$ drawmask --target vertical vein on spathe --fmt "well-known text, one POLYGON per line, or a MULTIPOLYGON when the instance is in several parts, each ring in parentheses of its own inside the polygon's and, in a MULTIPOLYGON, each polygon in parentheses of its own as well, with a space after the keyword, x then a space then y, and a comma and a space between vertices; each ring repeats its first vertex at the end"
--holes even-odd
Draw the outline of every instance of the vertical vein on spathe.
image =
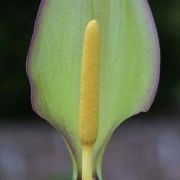
POLYGON ((88 0, 90 9, 91 19, 94 19, 94 0, 88 0))

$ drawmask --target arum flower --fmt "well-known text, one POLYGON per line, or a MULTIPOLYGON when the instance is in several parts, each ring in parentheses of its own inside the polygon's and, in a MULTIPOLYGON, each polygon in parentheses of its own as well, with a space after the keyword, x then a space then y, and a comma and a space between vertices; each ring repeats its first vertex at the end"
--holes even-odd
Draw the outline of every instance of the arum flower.
POLYGON ((32 105, 35 112, 54 126, 63 136, 71 156, 73 164, 73 180, 81 179, 88 180, 94 178, 102 179, 101 169, 104 152, 114 130, 118 127, 121 122, 137 113, 148 111, 154 99, 157 88, 159 77, 159 47, 157 33, 150 9, 147 0, 81 0, 42 0, 40 6, 31 43, 27 60, 27 72, 30 80, 31 88, 32 105))

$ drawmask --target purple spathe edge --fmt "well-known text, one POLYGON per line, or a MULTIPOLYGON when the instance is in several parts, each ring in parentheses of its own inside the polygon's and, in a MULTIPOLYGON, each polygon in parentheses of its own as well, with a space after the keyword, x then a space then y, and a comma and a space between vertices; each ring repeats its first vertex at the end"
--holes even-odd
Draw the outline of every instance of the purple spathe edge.
POLYGON ((143 107, 141 111, 143 112, 147 112, 150 108, 155 98, 156 93, 158 88, 160 72, 160 49, 158 33, 157 32, 155 22, 150 8, 148 0, 144 0, 143 5, 142 5, 145 10, 146 19, 147 19, 150 25, 149 26, 154 37, 153 41, 155 42, 155 52, 153 56, 154 56, 154 68, 152 84, 149 91, 149 96, 145 102, 143 107))
POLYGON ((36 112, 42 117, 39 110, 40 110, 37 104, 37 101, 36 96, 37 92, 36 87, 32 79, 31 74, 31 62, 32 64, 31 56, 33 52, 35 41, 39 33, 40 29, 40 24, 42 16, 43 13, 47 3, 47 0, 41 0, 38 11, 37 16, 35 22, 34 28, 31 40, 30 45, 28 52, 28 54, 26 60, 26 72, 28 76, 30 84, 31 90, 31 102, 33 110, 34 111, 36 112))

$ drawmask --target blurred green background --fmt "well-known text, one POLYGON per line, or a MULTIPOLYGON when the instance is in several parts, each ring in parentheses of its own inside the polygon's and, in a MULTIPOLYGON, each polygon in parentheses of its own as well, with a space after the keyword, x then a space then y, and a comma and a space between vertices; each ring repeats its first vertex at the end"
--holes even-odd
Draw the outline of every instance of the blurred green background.
MULTIPOLYGON (((35 117, 35 115, 32 111, 30 103, 30 90, 25 68, 25 64, 27 53, 31 38, 34 23, 40 0, 31 1, 15 0, 1 1, 0 22, 0 94, 0 118, 21 119, 26 118, 31 119, 35 117)), ((160 40, 161 50, 161 73, 160 84, 156 98, 150 113, 158 113, 169 112, 176 113, 180 108, 180 35, 180 0, 174 0, 169 1, 159 0, 151 0, 150 2, 156 23, 160 40)))

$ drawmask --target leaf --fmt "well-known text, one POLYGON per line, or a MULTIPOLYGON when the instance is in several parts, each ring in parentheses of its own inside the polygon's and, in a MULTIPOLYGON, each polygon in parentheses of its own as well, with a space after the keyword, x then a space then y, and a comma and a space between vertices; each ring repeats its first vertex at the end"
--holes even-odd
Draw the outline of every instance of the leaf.
POLYGON ((101 174, 101 164, 105 148, 115 128, 126 119, 135 114, 147 111, 150 107, 153 101, 157 88, 159 77, 159 47, 157 34, 155 26, 147 0, 70 0, 66 1, 62 0, 42 0, 36 22, 32 40, 27 60, 27 72, 30 80, 32 97, 32 102, 33 108, 40 116, 48 121, 60 131, 62 132, 72 156, 75 170, 74 179, 77 179, 77 174, 80 174, 81 166, 81 147, 78 135, 79 118, 80 84, 80 77, 82 54, 83 38, 86 25, 91 19, 96 19, 100 25, 101 37, 100 91, 99 132, 94 151, 94 174, 97 168, 99 178, 102 179, 101 174))

